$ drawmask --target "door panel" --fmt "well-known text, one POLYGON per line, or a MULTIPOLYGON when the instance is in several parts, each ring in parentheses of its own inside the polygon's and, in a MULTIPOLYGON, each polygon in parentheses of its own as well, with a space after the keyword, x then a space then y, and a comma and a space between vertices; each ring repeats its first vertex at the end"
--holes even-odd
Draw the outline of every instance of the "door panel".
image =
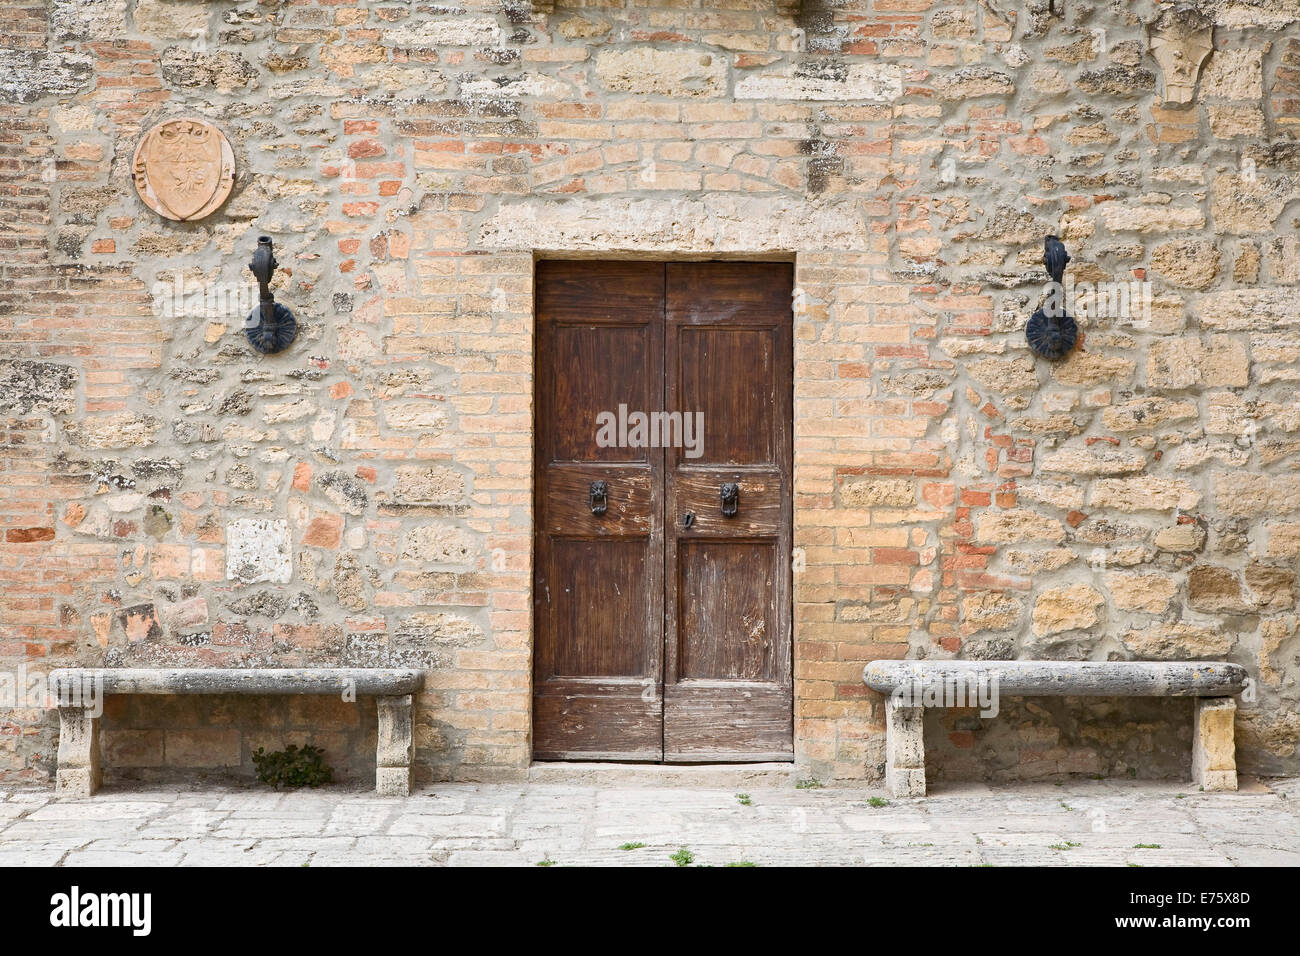
POLYGON ((662 566, 663 460, 662 449, 602 447, 597 443, 598 415, 626 404, 635 408, 658 408, 662 400, 663 265, 648 263, 542 262, 537 265, 537 474, 534 603, 534 755, 540 759, 598 759, 659 760, 662 755, 662 566), (600 480, 607 484, 604 514, 592 513, 591 484, 600 480))
POLYGON ((659 391, 659 382, 648 382, 651 342, 658 330, 650 326, 616 326, 609 322, 587 328, 557 324, 553 326, 549 348, 556 369, 572 369, 576 373, 556 376, 553 412, 557 428, 552 429, 552 461, 606 462, 611 461, 645 462, 645 451, 637 448, 601 447, 597 440, 597 416, 603 412, 618 409, 620 403, 646 401, 659 391))
POLYGON ((584 533, 598 537, 647 536, 656 531, 656 512, 661 496, 654 481, 655 475, 650 469, 625 467, 594 469, 589 465, 552 464, 548 472, 542 502, 545 513, 544 528, 552 535, 562 538, 573 533, 575 528, 582 528, 584 533), (609 489, 605 514, 597 520, 590 511, 590 485, 596 473, 604 475, 609 489))
POLYGON ((695 517, 689 535, 691 539, 714 536, 737 537, 770 535, 773 528, 778 527, 784 513, 783 484, 779 477, 754 469, 727 471, 711 468, 680 468, 675 478, 674 489, 678 514, 693 513, 695 517), (721 485, 741 476, 737 514, 731 518, 723 516, 721 508, 721 485))
POLYGON ((777 432, 774 421, 773 387, 778 379, 776 368, 777 335, 773 329, 735 328, 713 324, 693 326, 684 324, 677 329, 678 363, 678 408, 703 413, 704 439, 701 458, 685 460, 689 464, 775 464, 777 432))
POLYGON ((678 680, 773 681, 779 676, 770 636, 780 630, 772 595, 778 565, 773 542, 686 540, 678 545, 678 597, 680 604, 678 636, 678 680))
POLYGON ((651 642, 626 641, 626 635, 640 632, 649 613, 649 583, 652 572, 644 542, 631 537, 613 541, 560 538, 552 543, 552 557, 558 573, 551 578, 551 588, 560 587, 549 596, 555 607, 555 620, 568 639, 557 643, 552 661, 553 675, 560 678, 604 677, 643 677, 657 663, 651 642), (629 596, 628 600, 609 600, 609 582, 615 582, 615 591, 629 596))
POLYGON ((705 411, 702 455, 687 458, 684 448, 666 450, 666 580, 675 584, 665 594, 664 759, 686 761, 790 759, 793 755, 790 606, 792 407, 792 266, 785 264, 707 262, 668 264, 666 288, 665 370, 668 410, 705 411), (740 486, 735 516, 723 515, 721 488, 730 482, 740 486))
POLYGON ((770 263, 547 262, 537 267, 537 379, 534 721, 534 754, 538 759, 733 760, 791 759, 792 753, 790 590, 791 505, 791 265, 770 263), (598 414, 618 412, 620 405, 637 412, 703 413, 701 455, 687 447, 602 447, 596 440, 598 414), (721 485, 740 484, 736 515, 722 514, 721 485), (604 514, 592 514, 590 490, 594 480, 608 483, 604 514))

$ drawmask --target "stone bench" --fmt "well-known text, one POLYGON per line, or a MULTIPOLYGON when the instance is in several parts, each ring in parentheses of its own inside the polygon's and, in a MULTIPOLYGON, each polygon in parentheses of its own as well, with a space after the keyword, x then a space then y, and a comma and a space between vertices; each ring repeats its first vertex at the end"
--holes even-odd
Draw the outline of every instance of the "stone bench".
POLYGON ((926 792, 922 714, 925 706, 982 706, 991 699, 995 710, 998 696, 1138 696, 1195 698, 1193 758, 1193 782, 1206 791, 1237 790, 1234 737, 1235 698, 1246 686, 1247 673, 1240 665, 1219 662, 934 661, 879 660, 867 664, 862 675, 866 685, 886 696, 886 786, 894 796, 924 796, 926 792))
POLYGON ((411 787, 412 695, 424 685, 424 671, 414 669, 326 668, 260 669, 161 669, 69 668, 50 672, 49 691, 59 710, 60 718, 56 795, 72 798, 89 798, 101 784, 101 771, 98 727, 103 698, 109 695, 239 694, 244 695, 339 695, 351 701, 365 695, 377 697, 378 725, 376 788, 380 795, 408 795, 411 787))

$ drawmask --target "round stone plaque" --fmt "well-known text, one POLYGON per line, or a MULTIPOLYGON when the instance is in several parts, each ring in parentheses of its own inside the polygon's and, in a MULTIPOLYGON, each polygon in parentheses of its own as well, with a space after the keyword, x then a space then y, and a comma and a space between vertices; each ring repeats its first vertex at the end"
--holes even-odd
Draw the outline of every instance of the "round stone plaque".
POLYGON ((228 140, 216 127, 201 119, 188 117, 164 121, 148 131, 137 146, 132 165, 135 186, 143 202, 160 215, 173 220, 184 221, 204 218, 218 208, 229 195, 233 187, 234 155, 228 140))

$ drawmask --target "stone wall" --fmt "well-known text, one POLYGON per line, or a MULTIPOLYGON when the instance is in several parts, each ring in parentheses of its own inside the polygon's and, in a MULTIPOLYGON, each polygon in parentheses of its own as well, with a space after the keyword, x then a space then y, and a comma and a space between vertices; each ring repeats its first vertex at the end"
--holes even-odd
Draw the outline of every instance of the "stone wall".
MULTIPOLYGON (((1300 616, 1294 599, 1300 559, 1300 269, 1300 0, 1200 0, 1215 39, 1190 105, 1174 105, 1145 27, 1163 9, 1152 3, 1021 0, 738 0, 426 3, 13 0, 0 26, 0 532, 0 665, 422 665, 431 671, 415 717, 420 778, 517 779, 529 761, 533 259, 536 255, 775 256, 795 259, 796 751, 803 773, 825 780, 876 780, 882 770, 882 702, 860 683, 861 663, 877 657, 1228 658, 1249 668, 1258 690, 1237 716, 1246 772, 1300 772, 1300 616), (134 144, 161 118, 203 116, 225 132, 236 152, 236 189, 222 210, 195 224, 162 220, 139 201, 129 175, 134 144), (1042 236, 1065 239, 1074 282, 1137 288, 1147 305, 1081 314, 1082 344, 1056 366, 1028 353, 1022 326, 1042 296, 1042 236), (258 234, 273 235, 282 267, 275 289, 303 326, 287 353, 261 358, 243 340, 250 258, 258 234)), ((939 775, 1026 777, 1078 771, 1162 776, 1190 756, 1182 708, 1128 701, 1064 710, 1028 702, 981 729, 959 713, 928 720, 939 775)), ((106 722, 110 764, 202 766, 204 712, 121 707, 106 722)), ((0 715, 0 779, 42 781, 50 776, 58 722, 21 701, 0 715)), ((230 768, 272 732, 302 733, 318 719, 217 705, 208 766, 230 768)), ((367 753, 344 714, 316 715, 349 769, 367 753)))

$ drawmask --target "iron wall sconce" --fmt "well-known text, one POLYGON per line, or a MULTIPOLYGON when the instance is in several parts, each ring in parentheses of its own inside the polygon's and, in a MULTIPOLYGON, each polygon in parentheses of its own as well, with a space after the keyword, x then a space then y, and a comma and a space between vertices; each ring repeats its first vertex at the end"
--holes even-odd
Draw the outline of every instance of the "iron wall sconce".
POLYGON ((261 235, 249 267, 257 279, 260 291, 260 305, 250 313, 245 324, 245 334, 253 348, 264 354, 278 353, 288 347, 295 339, 297 330, 296 320, 292 312, 285 306, 276 302, 269 286, 278 264, 274 256, 272 238, 261 235))
POLYGON ((1026 336, 1029 346, 1034 353, 1051 361, 1058 361, 1072 349, 1078 339, 1078 328, 1075 319, 1066 312, 1066 298, 1063 277, 1066 266, 1071 257, 1058 237, 1051 235, 1045 237, 1044 265, 1054 285, 1043 307, 1034 312, 1026 327, 1026 336))

